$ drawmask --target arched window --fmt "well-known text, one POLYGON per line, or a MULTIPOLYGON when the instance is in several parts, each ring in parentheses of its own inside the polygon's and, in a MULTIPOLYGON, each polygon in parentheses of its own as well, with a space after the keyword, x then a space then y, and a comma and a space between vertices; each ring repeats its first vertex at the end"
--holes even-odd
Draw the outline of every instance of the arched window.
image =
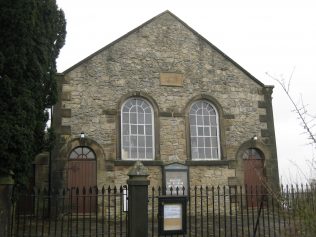
POLYGON ((204 100, 200 100, 192 104, 189 114, 190 133, 191 145, 191 154, 192 160, 207 160, 220 159, 220 152, 219 135, 218 114, 214 106, 209 102, 204 100))
POLYGON ((90 159, 95 159, 95 153, 89 147, 83 146, 79 146, 72 150, 72 151, 69 156, 69 160, 87 159, 92 160, 90 159))
POLYGON ((154 118, 153 109, 151 105, 147 101, 142 98, 137 97, 133 97, 124 102, 121 109, 121 156, 123 160, 150 160, 154 159, 154 118))
POLYGON ((247 149, 243 154, 242 157, 245 161, 245 159, 258 160, 264 159, 263 156, 259 150, 255 148, 251 148, 247 149))

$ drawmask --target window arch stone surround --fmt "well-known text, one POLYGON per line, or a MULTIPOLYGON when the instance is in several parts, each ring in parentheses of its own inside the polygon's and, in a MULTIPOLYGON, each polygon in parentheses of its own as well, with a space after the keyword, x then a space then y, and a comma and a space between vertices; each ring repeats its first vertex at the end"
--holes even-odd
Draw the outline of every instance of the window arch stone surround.
POLYGON ((221 161, 223 161, 227 160, 226 150, 225 143, 225 131, 224 124, 223 111, 222 107, 218 101, 213 97, 209 95, 203 94, 199 95, 197 95, 191 98, 187 103, 183 112, 185 116, 186 130, 186 145, 188 161, 191 162, 208 162, 221 163, 221 161), (189 119, 190 110, 193 104, 197 102, 203 100, 210 103, 216 110, 218 118, 219 142, 219 151, 220 155, 219 159, 215 160, 204 160, 206 161, 192 159, 191 146, 190 122, 189 119))
MULTIPOLYGON (((88 147, 94 152, 97 168, 97 170, 104 165, 100 164, 105 161, 105 154, 103 148, 97 142, 90 138, 86 136, 86 138, 82 142, 79 137, 74 138, 65 143, 59 150, 56 157, 57 159, 53 161, 52 170, 52 177, 55 177, 52 181, 53 187, 54 188, 66 187, 68 178, 67 176, 67 172, 69 157, 72 151, 77 147, 83 146, 88 147)), ((97 183, 98 181, 98 175, 97 177, 97 183)))
MULTIPOLYGON (((238 150, 237 149, 235 160, 236 158, 236 176, 238 185, 244 185, 244 169, 243 156, 248 149, 255 149, 258 151, 264 162, 264 170, 265 174, 267 172, 266 168, 269 163, 271 159, 271 154, 269 146, 263 143, 259 137, 258 140, 253 140, 251 137, 250 139, 241 144, 238 150)), ((268 177, 268 175, 265 176, 268 177)))
POLYGON ((121 110, 124 103, 128 100, 132 98, 140 98, 146 100, 151 106, 153 110, 154 121, 153 124, 154 130, 153 128, 154 136, 154 156, 152 160, 145 160, 143 161, 148 162, 160 160, 160 136, 159 129, 160 131, 159 116, 159 108, 157 103, 148 93, 139 91, 134 91, 136 92, 131 92, 121 97, 118 104, 117 111, 117 143, 116 150, 117 158, 116 160, 128 163, 132 160, 122 160, 121 147, 121 110))

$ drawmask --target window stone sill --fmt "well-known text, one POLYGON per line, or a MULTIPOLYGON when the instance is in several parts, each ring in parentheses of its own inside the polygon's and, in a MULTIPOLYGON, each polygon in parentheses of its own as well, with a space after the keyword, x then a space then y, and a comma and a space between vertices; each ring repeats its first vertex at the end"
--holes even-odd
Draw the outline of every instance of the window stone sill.
POLYGON ((202 160, 187 160, 186 163, 186 165, 191 166, 227 166, 231 163, 230 162, 229 160, 204 160, 206 161, 202 160))
MULTIPOLYGON (((186 165, 191 166, 230 166, 233 161, 234 163, 234 160, 205 160, 207 161, 201 160, 187 160, 185 163, 186 165)), ((164 162, 160 160, 143 160, 140 162, 142 162, 144 166, 163 166, 164 164, 164 162)), ((136 160, 115 160, 114 163, 115 166, 132 166, 135 164, 136 160)))
MULTIPOLYGON (((115 160, 114 163, 115 166, 133 166, 135 164, 136 160, 115 160)), ((141 162, 142 162, 144 166, 162 166, 163 164, 163 162, 159 160, 141 160, 141 162)))

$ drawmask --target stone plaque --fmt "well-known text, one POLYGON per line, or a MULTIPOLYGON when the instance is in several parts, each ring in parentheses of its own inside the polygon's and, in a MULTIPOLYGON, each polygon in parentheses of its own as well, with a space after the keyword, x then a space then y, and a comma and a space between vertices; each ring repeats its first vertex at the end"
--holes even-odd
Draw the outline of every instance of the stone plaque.
POLYGON ((179 190, 179 194, 182 195, 183 193, 183 186, 185 189, 185 195, 186 195, 188 186, 187 183, 187 172, 179 171, 166 171, 166 185, 167 191, 166 189, 166 194, 169 195, 171 194, 171 187, 173 191, 173 194, 176 194, 176 189, 178 186, 179 190))
POLYGON ((166 195, 177 195, 177 193, 176 189, 178 188, 178 195, 187 195, 188 185, 188 167, 184 165, 177 163, 172 163, 174 164, 167 165, 164 167, 163 184, 165 185, 166 189, 166 195), (183 189, 184 187, 184 191, 183 193, 183 189))
POLYGON ((183 86, 184 76, 183 74, 177 73, 160 73, 160 85, 165 86, 172 86, 181 87, 183 86))

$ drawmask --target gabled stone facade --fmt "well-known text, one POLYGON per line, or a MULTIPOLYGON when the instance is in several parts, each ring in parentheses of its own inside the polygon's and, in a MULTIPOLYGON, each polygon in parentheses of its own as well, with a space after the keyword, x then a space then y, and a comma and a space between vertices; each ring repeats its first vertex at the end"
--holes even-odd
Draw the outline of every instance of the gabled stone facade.
POLYGON ((54 107, 53 122, 58 140, 53 153, 52 179, 54 188, 67 184, 69 156, 72 150, 79 146, 87 146, 94 151, 96 158, 96 181, 98 186, 126 183, 127 174, 134 161, 122 159, 121 148, 121 109, 124 102, 131 97, 143 98, 152 106, 154 118, 154 159, 142 161, 149 170, 151 186, 163 185, 163 167, 168 164, 177 163, 188 166, 189 186, 202 185, 244 185, 244 172, 242 156, 247 149, 252 148, 259 149, 264 158, 264 170, 268 183, 274 187, 278 186, 278 170, 271 97, 273 87, 264 85, 218 49, 170 12, 166 11, 150 20, 67 70, 59 75, 59 103, 54 107), (210 102, 217 110, 219 131, 219 159, 196 160, 192 158, 190 136, 189 113, 192 103, 200 100, 210 102), (80 139, 80 132, 85 132, 85 139, 80 139), (257 140, 251 139, 257 135, 257 140))

